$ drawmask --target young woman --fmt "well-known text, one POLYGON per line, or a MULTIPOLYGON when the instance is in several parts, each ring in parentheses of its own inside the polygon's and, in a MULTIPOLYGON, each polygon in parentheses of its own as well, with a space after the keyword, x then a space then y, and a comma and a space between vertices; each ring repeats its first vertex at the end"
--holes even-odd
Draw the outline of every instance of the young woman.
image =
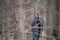
POLYGON ((43 29, 43 19, 41 15, 40 16, 40 12, 39 14, 38 12, 34 14, 34 17, 32 17, 31 26, 35 28, 32 28, 33 38, 33 40, 39 40, 41 32, 43 29))

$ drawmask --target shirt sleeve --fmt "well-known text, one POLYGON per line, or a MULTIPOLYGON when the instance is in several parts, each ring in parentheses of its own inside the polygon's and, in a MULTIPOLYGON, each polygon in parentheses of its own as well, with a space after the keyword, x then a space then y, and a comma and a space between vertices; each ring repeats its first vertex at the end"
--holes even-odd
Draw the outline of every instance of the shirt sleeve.
POLYGON ((32 18, 31 22, 31 26, 35 26, 34 18, 32 18))
POLYGON ((43 18, 42 16, 40 22, 42 23, 40 24, 41 26, 40 25, 42 31, 43 29, 43 18))
POLYGON ((33 33, 33 26, 35 26, 35 22, 33 17, 31 20, 31 30, 33 33))

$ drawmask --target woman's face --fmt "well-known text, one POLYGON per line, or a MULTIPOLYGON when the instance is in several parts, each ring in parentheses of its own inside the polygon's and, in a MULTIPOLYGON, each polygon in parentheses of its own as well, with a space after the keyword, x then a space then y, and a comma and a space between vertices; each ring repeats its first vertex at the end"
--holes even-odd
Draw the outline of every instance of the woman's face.
POLYGON ((36 20, 39 20, 39 14, 38 13, 34 13, 36 14, 34 15, 36 20))

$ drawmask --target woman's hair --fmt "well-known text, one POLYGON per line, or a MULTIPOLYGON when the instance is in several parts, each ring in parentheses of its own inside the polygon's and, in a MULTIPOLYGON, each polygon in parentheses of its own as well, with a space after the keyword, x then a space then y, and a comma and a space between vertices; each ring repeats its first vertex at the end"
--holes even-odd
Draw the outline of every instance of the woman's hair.
POLYGON ((35 11, 34 16, 36 15, 40 16, 40 12, 36 12, 35 11))

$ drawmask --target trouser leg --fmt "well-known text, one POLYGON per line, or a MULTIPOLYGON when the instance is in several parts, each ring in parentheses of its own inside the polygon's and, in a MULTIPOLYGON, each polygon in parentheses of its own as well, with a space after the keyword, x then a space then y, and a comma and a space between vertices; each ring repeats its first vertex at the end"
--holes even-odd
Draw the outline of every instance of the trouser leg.
POLYGON ((40 36, 39 34, 38 36, 38 40, 39 40, 40 36))
POLYGON ((36 33, 33 37, 33 40, 39 40, 40 36, 41 35, 36 35, 36 33))

